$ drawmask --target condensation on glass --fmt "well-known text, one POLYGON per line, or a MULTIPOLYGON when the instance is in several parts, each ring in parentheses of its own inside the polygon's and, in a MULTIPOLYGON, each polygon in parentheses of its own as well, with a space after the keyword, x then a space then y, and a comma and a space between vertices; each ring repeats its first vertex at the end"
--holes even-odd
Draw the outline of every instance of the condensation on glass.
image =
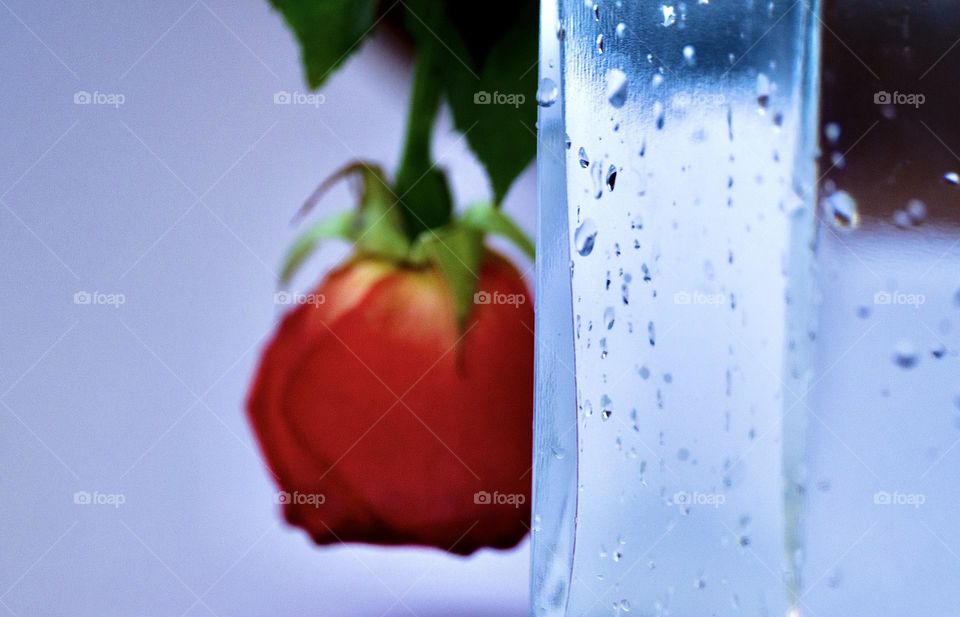
POLYGON ((538 365, 533 585, 536 615, 786 615, 798 598, 798 518, 799 444, 784 440, 784 410, 802 401, 791 393, 805 390, 809 307, 791 304, 793 295, 809 296, 814 197, 812 76, 813 17, 802 3, 752 2, 591 2, 560 0, 543 6, 541 78, 559 89, 559 95, 541 103, 538 365))
POLYGON ((559 0, 542 8, 540 126, 540 205, 533 613, 546 616, 637 615, 943 616, 960 606, 960 480, 960 168, 959 88, 953 51, 960 15, 948 2, 904 3, 837 0, 824 5, 783 2, 590 2, 559 0))
POLYGON ((851 615, 932 617, 958 614, 960 600, 960 372, 960 148, 959 12, 955 1, 891 2, 836 0, 825 5, 820 106, 820 217, 816 266, 818 328, 806 417, 801 614, 812 616, 851 615))

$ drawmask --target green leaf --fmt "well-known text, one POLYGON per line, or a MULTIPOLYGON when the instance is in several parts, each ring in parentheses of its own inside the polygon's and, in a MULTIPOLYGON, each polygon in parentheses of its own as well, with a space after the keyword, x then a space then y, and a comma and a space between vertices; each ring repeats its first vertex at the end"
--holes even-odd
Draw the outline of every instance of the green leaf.
POLYGON ((535 247, 533 242, 519 226, 505 213, 488 202, 481 202, 469 207, 463 214, 460 220, 463 225, 481 232, 502 236, 510 241, 525 253, 532 261, 535 257, 535 247))
POLYGON ((463 325, 473 306, 473 295, 478 282, 480 263, 484 253, 483 234, 476 230, 462 226, 452 226, 447 228, 423 232, 414 247, 411 257, 414 262, 431 261, 441 270, 453 296, 458 323, 463 325))
POLYGON ((326 79, 360 44, 373 28, 376 11, 377 0, 270 0, 271 4, 282 14, 300 42, 301 56, 310 89, 317 89, 326 79))
POLYGON ((436 0, 406 0, 408 15, 407 24, 420 46, 438 45, 437 61, 442 70, 446 96, 451 108, 456 128, 465 134, 471 148, 485 168, 494 191, 494 202, 499 204, 515 179, 530 163, 536 152, 536 124, 537 34, 538 18, 537 3, 522 0, 512 3, 494 2, 495 6, 485 3, 445 2, 446 11, 438 11, 436 0))

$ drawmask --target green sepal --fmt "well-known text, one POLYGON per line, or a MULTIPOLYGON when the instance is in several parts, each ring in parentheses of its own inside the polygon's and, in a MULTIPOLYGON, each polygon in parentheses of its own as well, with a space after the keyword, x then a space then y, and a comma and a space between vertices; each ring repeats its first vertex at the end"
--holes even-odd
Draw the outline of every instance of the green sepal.
POLYGON ((526 256, 532 260, 535 258, 535 246, 533 242, 513 220, 501 210, 488 202, 479 202, 469 207, 463 214, 460 220, 463 225, 478 231, 504 237, 524 252, 526 256))
POLYGON ((332 238, 342 238, 351 241, 353 234, 354 223, 356 216, 353 212, 339 214, 331 218, 323 220, 313 225, 305 232, 298 237, 285 256, 283 268, 281 274, 281 283, 287 283, 296 271, 313 252, 321 240, 332 238))
POLYGON ((482 232, 466 226, 454 224, 445 228, 425 231, 418 238, 411 251, 410 260, 413 264, 424 265, 429 262, 439 268, 445 279, 453 296, 458 324, 463 325, 469 315, 474 303, 474 295, 479 279, 479 270, 485 251, 482 232))
POLYGON ((301 208, 296 218, 300 218, 312 209, 332 184, 344 178, 353 176, 359 178, 361 185, 360 197, 356 209, 321 221, 313 225, 296 240, 285 258, 281 278, 285 284, 316 248, 322 239, 341 238, 353 243, 356 254, 377 256, 399 262, 405 260, 410 252, 410 245, 403 228, 402 214, 395 206, 396 200, 381 171, 375 166, 361 162, 356 162, 344 167, 322 183, 301 208))

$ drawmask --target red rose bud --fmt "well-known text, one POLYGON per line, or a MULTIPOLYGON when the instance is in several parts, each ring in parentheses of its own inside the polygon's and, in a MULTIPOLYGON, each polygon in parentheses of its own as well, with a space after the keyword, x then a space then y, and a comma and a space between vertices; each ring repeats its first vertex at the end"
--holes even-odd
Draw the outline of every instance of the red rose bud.
POLYGON ((465 319, 459 319, 455 299, 441 270, 433 265, 410 269, 383 258, 358 258, 330 274, 308 297, 286 316, 264 354, 248 400, 248 412, 266 458, 280 485, 279 499, 288 522, 307 531, 318 545, 342 542, 428 545, 464 555, 483 547, 507 548, 516 545, 527 532, 530 511, 533 387, 533 308, 524 283, 513 265, 488 251, 482 259, 473 303, 465 319))

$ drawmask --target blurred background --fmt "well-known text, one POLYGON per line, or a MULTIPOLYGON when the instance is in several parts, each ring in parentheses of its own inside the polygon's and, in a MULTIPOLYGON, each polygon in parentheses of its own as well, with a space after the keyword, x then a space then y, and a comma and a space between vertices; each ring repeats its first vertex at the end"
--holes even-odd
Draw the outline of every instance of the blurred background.
MULTIPOLYGON (((287 306, 274 302, 280 261, 295 234, 289 219, 318 182, 352 158, 371 159, 392 169, 399 153, 409 86, 409 51, 398 37, 382 29, 313 97, 307 97, 294 38, 265 0, 99 1, 78 3, 0 0, 0 278, 0 615, 333 616, 505 617, 527 614, 528 542, 509 552, 484 551, 466 559, 431 550, 361 547, 315 548, 302 532, 284 526, 275 501, 276 489, 261 460, 242 407, 260 349, 287 306)), ((490 196, 485 175, 447 119, 442 119, 434 154, 449 171, 458 205, 490 196)), ((530 168, 506 198, 505 209, 532 233, 535 214, 535 181, 530 168)), ((291 287, 306 291, 348 248, 331 244, 321 250, 291 287)), ((338 187, 320 207, 325 213, 344 210, 354 202, 345 187, 338 187)), ((525 268, 532 284, 530 264, 509 247, 499 245, 525 268)))

